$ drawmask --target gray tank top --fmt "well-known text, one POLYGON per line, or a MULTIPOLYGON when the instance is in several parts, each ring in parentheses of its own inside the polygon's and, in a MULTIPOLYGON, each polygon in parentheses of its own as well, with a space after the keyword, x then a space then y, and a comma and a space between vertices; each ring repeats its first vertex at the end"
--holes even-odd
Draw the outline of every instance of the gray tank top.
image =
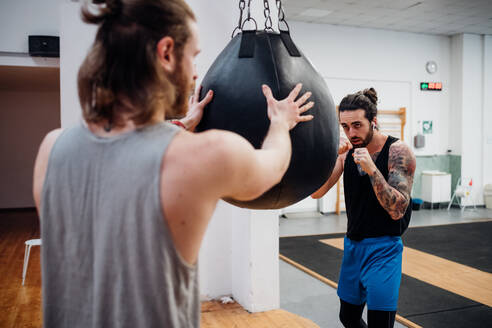
POLYGON ((199 327, 200 313, 197 266, 188 266, 177 252, 172 241, 170 232, 161 209, 160 186, 160 170, 164 153, 179 128, 169 123, 159 123, 112 138, 101 138, 94 135, 83 125, 65 130, 59 137, 52 149, 43 188, 41 207, 43 326, 52 328, 61 327, 199 327))

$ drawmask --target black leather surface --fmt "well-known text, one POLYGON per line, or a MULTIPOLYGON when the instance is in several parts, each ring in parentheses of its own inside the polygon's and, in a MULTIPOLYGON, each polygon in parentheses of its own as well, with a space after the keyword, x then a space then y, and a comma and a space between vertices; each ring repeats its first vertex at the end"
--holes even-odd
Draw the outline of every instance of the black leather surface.
POLYGON ((209 89, 214 90, 214 98, 205 110, 203 119, 196 130, 222 129, 236 132, 246 138, 256 148, 260 148, 269 126, 266 101, 261 89, 262 84, 269 85, 277 99, 285 98, 298 82, 304 83, 302 93, 310 90, 313 94, 310 99, 315 102, 315 106, 307 112, 314 115, 314 120, 299 124, 290 132, 293 149, 290 167, 280 183, 255 200, 244 202, 228 199, 227 201, 238 206, 257 209, 275 209, 285 207, 303 199, 315 191, 324 183, 331 173, 336 162, 339 137, 338 122, 332 97, 324 80, 301 51, 299 57, 291 56, 287 50, 278 33, 258 31, 255 36, 254 56, 250 58, 238 58, 242 34, 236 35, 219 55, 205 76, 202 85, 201 100, 209 89))

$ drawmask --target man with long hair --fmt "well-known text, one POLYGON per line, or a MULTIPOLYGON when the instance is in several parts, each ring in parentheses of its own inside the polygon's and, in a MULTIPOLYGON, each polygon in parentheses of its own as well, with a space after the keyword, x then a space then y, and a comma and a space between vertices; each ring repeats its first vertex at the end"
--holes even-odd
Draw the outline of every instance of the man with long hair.
POLYGON ((366 303, 368 308, 368 327, 393 327, 395 319, 401 276, 402 255, 403 245, 400 237, 408 226, 411 214, 410 197, 416 163, 415 157, 408 146, 396 138, 381 133, 377 127, 377 93, 372 87, 344 97, 339 106, 339 121, 348 139, 341 139, 338 158, 332 174, 322 187, 311 196, 319 199, 335 184, 343 172, 345 199, 348 222, 346 235, 344 241, 344 254, 337 292, 340 299, 340 320, 346 328, 360 328, 367 327, 361 316, 366 303))
POLYGON ((52 131, 43 140, 35 163, 33 189, 36 205, 41 217, 43 318, 45 327, 198 327, 200 322, 197 258, 204 233, 219 199, 229 197, 241 200, 251 200, 261 195, 281 180, 289 165, 291 150, 289 131, 297 124, 312 119, 312 115, 300 115, 313 106, 308 100, 310 92, 298 97, 302 85, 297 85, 286 99, 276 101, 268 85, 260 86, 266 98, 270 126, 261 149, 255 150, 247 140, 232 132, 213 130, 196 134, 191 132, 200 120, 204 107, 212 98, 212 91, 199 103, 197 93, 187 105, 190 89, 197 77, 193 62, 200 50, 194 14, 183 0, 109 0, 83 5, 82 16, 86 22, 98 25, 95 41, 78 72, 78 86, 83 122, 72 128, 52 131), (164 120, 180 119, 186 130, 164 120))

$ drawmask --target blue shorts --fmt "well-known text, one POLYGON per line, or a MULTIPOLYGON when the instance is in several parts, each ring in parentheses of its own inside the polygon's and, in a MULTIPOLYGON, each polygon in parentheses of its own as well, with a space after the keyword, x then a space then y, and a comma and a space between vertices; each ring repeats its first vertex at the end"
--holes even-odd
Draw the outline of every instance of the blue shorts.
POLYGON ((374 238, 367 238, 360 241, 354 241, 346 237, 344 240, 344 253, 337 293, 340 298, 344 301, 356 305, 361 305, 367 302, 367 306, 369 310, 389 311, 396 311, 397 307, 399 289, 401 280, 402 257, 403 245, 400 237, 386 236, 374 238))

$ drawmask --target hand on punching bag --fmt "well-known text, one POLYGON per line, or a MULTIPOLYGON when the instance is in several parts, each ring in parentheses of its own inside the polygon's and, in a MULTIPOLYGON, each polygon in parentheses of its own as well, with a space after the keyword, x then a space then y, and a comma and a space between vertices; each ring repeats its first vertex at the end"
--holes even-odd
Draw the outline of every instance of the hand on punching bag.
POLYGON ((311 95, 311 92, 307 92, 297 100, 295 100, 302 88, 302 84, 298 83, 289 95, 289 96, 281 101, 276 100, 273 96, 271 89, 267 85, 263 85, 262 88, 264 94, 267 101, 268 109, 267 108, 268 117, 272 123, 279 121, 286 122, 290 131, 294 127, 300 122, 306 122, 313 119, 313 115, 307 115, 301 116, 301 114, 312 108, 314 104, 313 102, 305 103, 311 95), (295 105, 296 109, 293 111, 288 109, 289 105, 295 105))

